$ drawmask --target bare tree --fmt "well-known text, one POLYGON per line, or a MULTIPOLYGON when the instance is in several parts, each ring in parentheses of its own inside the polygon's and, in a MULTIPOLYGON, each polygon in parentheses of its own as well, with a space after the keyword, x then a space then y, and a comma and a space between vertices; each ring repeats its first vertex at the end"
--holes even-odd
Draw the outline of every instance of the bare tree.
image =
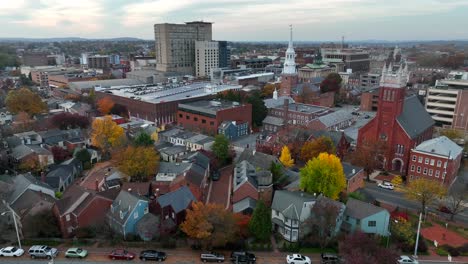
POLYGON ((465 189, 461 189, 456 191, 455 192, 448 195, 446 200, 446 204, 448 208, 450 211, 450 220, 453 221, 454 217, 458 214, 465 210, 465 206, 467 205, 468 194, 466 190, 465 189))

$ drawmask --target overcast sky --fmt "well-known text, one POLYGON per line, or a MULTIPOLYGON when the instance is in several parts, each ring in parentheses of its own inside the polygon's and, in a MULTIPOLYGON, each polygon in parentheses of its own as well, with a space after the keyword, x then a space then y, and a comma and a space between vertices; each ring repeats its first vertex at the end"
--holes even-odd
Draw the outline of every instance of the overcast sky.
POLYGON ((65 37, 103 38, 118 37, 135 37, 147 39, 154 39, 153 24, 166 22, 179 23, 195 20, 200 20, 213 22, 213 38, 217 40, 252 40, 257 41, 288 40, 288 25, 292 24, 294 28, 294 39, 306 41, 340 40, 342 35, 349 40, 436 40, 468 39, 468 0, 0 0, 0 37, 25 37, 32 38, 65 37))

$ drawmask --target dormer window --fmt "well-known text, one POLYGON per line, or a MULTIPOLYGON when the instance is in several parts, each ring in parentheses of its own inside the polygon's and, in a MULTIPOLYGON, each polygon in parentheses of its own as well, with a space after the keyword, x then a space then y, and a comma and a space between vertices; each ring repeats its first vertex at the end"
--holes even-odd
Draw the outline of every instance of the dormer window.
POLYGON ((123 219, 124 215, 123 216, 123 212, 124 211, 120 210, 120 218, 123 219))

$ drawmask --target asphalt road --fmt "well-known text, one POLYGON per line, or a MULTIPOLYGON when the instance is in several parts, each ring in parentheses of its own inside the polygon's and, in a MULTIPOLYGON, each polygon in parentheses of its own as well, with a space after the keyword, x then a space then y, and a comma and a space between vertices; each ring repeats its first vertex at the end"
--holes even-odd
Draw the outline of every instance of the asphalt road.
MULTIPOLYGON (((413 201, 408 200, 404 197, 403 193, 385 189, 379 188, 376 184, 370 183, 366 183, 366 187, 361 191, 366 195, 375 199, 379 201, 388 203, 397 206, 402 209, 405 208, 412 210, 420 210, 420 204, 413 201)), ((455 216, 455 220, 461 222, 468 224, 468 209, 466 209, 459 214, 455 216)), ((444 214, 430 207, 428 211, 439 214, 444 214)))

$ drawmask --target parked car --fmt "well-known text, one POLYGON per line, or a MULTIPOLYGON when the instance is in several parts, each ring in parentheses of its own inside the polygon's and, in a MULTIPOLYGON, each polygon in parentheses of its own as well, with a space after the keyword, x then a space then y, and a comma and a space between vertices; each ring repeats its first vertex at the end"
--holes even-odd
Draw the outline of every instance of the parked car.
POLYGON ((239 263, 248 263, 252 264, 256 262, 256 258, 254 254, 249 252, 241 251, 235 251, 231 253, 231 261, 235 262, 236 261, 239 263))
POLYGON ((294 254, 290 255, 287 255, 286 259, 288 264, 311 264, 311 261, 309 257, 299 254, 294 254))
POLYGON ((56 248, 52 248, 48 246, 42 245, 33 245, 29 250, 28 252, 32 259, 39 258, 45 258, 50 259, 57 256, 58 255, 58 251, 56 248))
POLYGON ((154 250, 145 250, 140 252, 140 257, 139 255, 140 260, 144 261, 148 260, 163 261, 165 260, 167 256, 165 252, 158 251, 154 250))
POLYGON ((220 179, 220 175, 219 171, 215 171, 212 173, 211 180, 214 181, 218 181, 220 179))
POLYGON ((338 264, 343 263, 343 261, 338 255, 330 253, 325 253, 321 254, 321 264, 338 264))
POLYGON ((394 190, 394 186, 393 184, 389 182, 383 181, 383 182, 378 184, 378 187, 385 189, 392 190, 394 190))
POLYGON ((416 260, 408 256, 403 255, 397 260, 399 264, 418 264, 420 263, 416 260))
POLYGON ((450 214, 452 213, 450 209, 447 207, 443 205, 440 205, 438 209, 439 211, 445 213, 450 214))
POLYGON ((69 248, 65 253, 65 257, 68 258, 85 258, 88 254, 87 250, 85 250, 81 248, 69 248))
POLYGON ((112 253, 109 254, 109 258, 113 260, 132 260, 135 258, 135 254, 126 250, 122 249, 116 249, 110 252, 112 253))
POLYGON ((24 250, 20 248, 10 246, 10 247, 1 248, 0 251, 0 257, 19 257, 23 255, 24 254, 24 250))
POLYGON ((225 259, 223 254, 215 253, 216 252, 211 252, 209 253, 202 253, 200 259, 204 262, 224 262, 225 259))

